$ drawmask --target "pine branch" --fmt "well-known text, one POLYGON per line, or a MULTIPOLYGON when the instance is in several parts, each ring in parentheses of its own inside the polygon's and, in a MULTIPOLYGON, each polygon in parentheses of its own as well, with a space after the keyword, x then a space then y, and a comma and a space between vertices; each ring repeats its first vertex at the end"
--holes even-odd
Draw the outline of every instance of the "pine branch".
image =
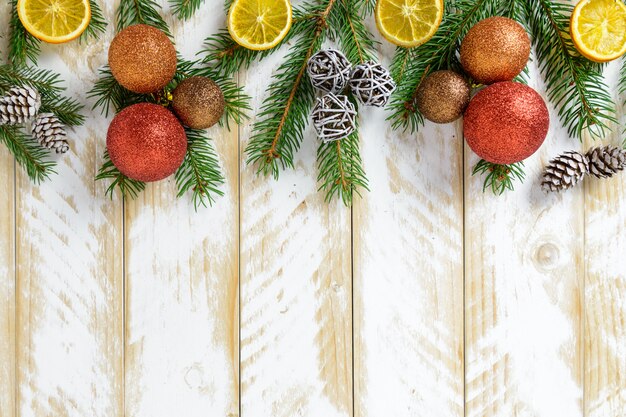
POLYGON ((423 117, 417 108, 416 103, 417 90, 422 79, 432 72, 442 69, 460 69, 460 64, 456 55, 457 49, 460 41, 471 27, 479 21, 485 18, 496 15, 502 10, 501 0, 457 0, 453 2, 447 2, 446 10, 440 27, 436 34, 425 44, 408 52, 403 51, 398 47, 394 61, 394 73, 402 75, 398 81, 398 87, 392 96, 389 106, 391 113, 388 118, 392 123, 393 129, 402 129, 414 132, 424 123, 423 117))
POLYGON ((339 0, 336 8, 336 12, 329 15, 328 23, 330 27, 333 38, 337 39, 341 47, 342 51, 349 61, 355 64, 363 63, 373 59, 375 54, 376 42, 364 23, 359 6, 359 2, 364 0, 339 0))
POLYGON ((54 161, 47 159, 50 155, 47 149, 40 146, 32 137, 28 135, 20 128, 16 126, 0 125, 0 140, 9 150, 13 155, 16 161, 26 172, 29 177, 34 183, 38 184, 49 178, 52 173, 55 173, 54 168, 56 164, 54 161))
POLYGON ((14 86, 20 86, 27 85, 32 87, 38 91, 42 98, 42 103, 41 112, 53 112, 64 124, 70 126, 81 125, 84 121, 84 117, 79 113, 83 106, 75 100, 60 95, 65 89, 61 84, 60 76, 52 71, 22 66, 1 65, 0 68, 0 92, 4 92, 14 86))
POLYGON ((104 180, 110 180, 111 183, 105 192, 112 200, 115 189, 119 189, 123 199, 129 198, 134 199, 145 189, 145 183, 130 179, 119 171, 113 164, 107 151, 106 150, 103 158, 104 162, 99 171, 95 181, 104 180))
POLYGON ((81 41, 87 40, 89 38, 98 39, 106 30, 107 22, 104 16, 101 8, 99 4, 96 0, 89 0, 90 7, 91 11, 91 19, 89 24, 85 31, 81 36, 81 41))
POLYGON ((145 24, 153 26, 161 30, 169 36, 172 37, 171 33, 167 24, 161 16, 159 11, 162 7, 153 0, 121 0, 117 12, 117 19, 116 29, 118 32, 127 27, 136 24, 145 24))
POLYGON ((279 67, 268 90, 269 96, 265 99, 258 116, 259 120, 254 124, 252 137, 246 149, 247 162, 258 166, 257 172, 266 175, 272 174, 277 179, 281 168, 293 167, 293 154, 298 150, 303 139, 303 130, 307 124, 310 111, 316 94, 306 74, 306 65, 311 55, 318 51, 326 35, 328 16, 337 0, 328 0, 325 5, 307 3, 294 13, 296 17, 314 16, 310 18, 298 20, 293 29, 301 35, 291 48, 284 63, 279 67))
POLYGON ((111 109, 115 114, 124 108, 134 104, 147 101, 146 96, 129 91, 120 85, 113 76, 108 66, 99 70, 100 76, 92 88, 87 94, 87 98, 95 98, 97 99, 92 108, 93 110, 100 108, 101 113, 108 116, 111 109))
POLYGON ((360 195, 360 188, 369 191, 368 182, 362 165, 362 161, 359 150, 359 136, 357 131, 345 138, 339 141, 324 143, 320 144, 317 151, 317 157, 319 173, 318 174, 319 191, 325 191, 325 202, 330 202, 334 197, 339 197, 346 206, 351 206, 353 201, 354 194, 360 195))
POLYGON ((551 0, 527 0, 527 5, 531 31, 541 72, 544 74, 549 98, 557 108, 562 122, 567 128, 569 134, 582 140, 583 133, 587 131, 595 138, 601 138, 609 128, 607 123, 615 121, 615 107, 602 76, 601 66, 589 61, 577 53, 569 35, 569 18, 573 9, 573 5, 557 3, 551 0))
POLYGON ((20 21, 17 11, 17 0, 11 0, 10 32, 9 39, 9 47, 8 54, 10 63, 16 66, 23 66, 29 63, 36 63, 41 49, 39 40, 28 33, 20 21))
POLYGON ((170 5, 172 13, 178 18, 182 20, 186 20, 190 19, 201 6, 204 2, 204 0, 169 0, 170 5))
POLYGON ((225 181, 220 169, 218 157, 211 143, 211 140, 204 136, 207 134, 203 131, 187 129, 188 147, 186 155, 183 163, 176 173, 175 177, 178 190, 178 196, 179 198, 191 190, 193 194, 193 201, 196 211, 200 205, 207 207, 207 203, 211 206, 214 202, 214 195, 223 196, 223 192, 219 188, 225 181))
POLYGON ((416 48, 409 48, 397 47, 391 62, 390 71, 392 77, 398 85, 404 82, 404 79, 408 65, 411 59, 415 59, 416 48))
POLYGON ((502 195, 506 190, 514 191, 514 181, 518 180, 523 182, 525 177, 524 168, 524 163, 522 162, 506 165, 495 164, 481 159, 474 168, 471 175, 481 174, 479 175, 487 174, 484 181, 483 188, 483 192, 489 189, 496 195, 502 195))

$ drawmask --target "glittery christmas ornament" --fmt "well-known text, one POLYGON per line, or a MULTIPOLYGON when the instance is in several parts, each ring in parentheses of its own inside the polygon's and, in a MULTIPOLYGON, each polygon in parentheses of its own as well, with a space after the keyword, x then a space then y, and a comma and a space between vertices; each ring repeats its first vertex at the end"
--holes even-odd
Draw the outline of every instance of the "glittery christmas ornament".
POLYGON ((463 125, 465 138, 470 148, 479 156, 489 162, 500 164, 510 164, 524 160, 533 154, 545 140, 549 126, 549 114, 545 102, 537 92, 528 86, 514 82, 507 81, 494 84, 478 92, 472 99, 464 115, 463 125))
POLYGON ((340 140, 346 137, 355 131, 356 127, 356 112, 355 107, 345 95, 335 95, 331 93, 317 99, 317 103, 313 110, 312 117, 313 123, 320 139, 325 142, 340 140))
POLYGON ((175 172, 182 163, 187 149, 187 138, 183 127, 175 116, 168 110, 160 105, 145 103, 129 106, 120 112, 112 121, 107 134, 107 148, 112 162, 122 173, 132 179, 147 182, 157 181, 166 178, 175 172))
POLYGON ((514 20, 503 17, 491 17, 481 21, 471 28, 461 43, 460 54, 461 63, 466 72, 478 83, 489 84, 501 81, 510 81, 524 69, 529 59, 531 46, 529 37, 524 28, 514 20))
POLYGON ((111 72, 120 85, 131 91, 144 94, 154 92, 166 86, 172 79, 176 71, 177 60, 175 47, 165 33, 154 27, 142 24, 137 24, 126 28, 117 34, 110 45, 108 57, 111 72))
POLYGON ((347 59, 340 51, 333 49, 328 49, 320 51, 312 56, 307 63, 307 73, 313 86, 325 92, 336 94, 341 92, 346 86, 350 78, 352 67, 350 63, 347 59))
POLYGON ((357 65, 352 72, 349 84, 353 95, 358 99, 360 103, 367 106, 384 107, 395 89, 396 85, 388 70, 380 64, 369 61, 365 63, 357 65))
POLYGON ((449 123, 461 117, 470 101, 471 88, 467 80, 462 76, 452 71, 447 70, 443 70, 432 73, 422 81, 418 89, 416 99, 416 103, 419 110, 426 119, 436 123, 449 123))
POLYGON ((183 80, 175 89, 172 93, 173 98, 172 105, 173 110, 180 119, 184 125, 194 129, 205 129, 210 127, 217 123, 224 113, 225 103, 223 92, 217 84, 211 79, 206 77, 195 76, 183 80))

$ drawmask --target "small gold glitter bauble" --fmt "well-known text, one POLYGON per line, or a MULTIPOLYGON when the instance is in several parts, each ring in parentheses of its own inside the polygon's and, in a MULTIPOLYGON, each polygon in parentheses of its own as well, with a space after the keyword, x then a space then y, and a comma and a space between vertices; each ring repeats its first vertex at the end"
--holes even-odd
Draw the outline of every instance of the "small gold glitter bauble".
POLYGON ((184 125, 194 129, 205 129, 210 127, 217 123, 222 116, 224 111, 225 103, 223 92, 217 84, 211 79, 206 77, 195 76, 183 80, 175 89, 172 94, 173 95, 172 108, 184 125))
POLYGON ((531 46, 529 37, 524 28, 514 20, 504 17, 491 17, 481 21, 471 28, 461 43, 460 56, 462 66, 472 79, 481 84, 490 84, 501 81, 510 81, 524 69, 529 59, 531 46))
POLYGON ((449 123, 457 119, 462 115, 470 100, 471 87, 465 78, 457 73, 447 70, 441 70, 431 74, 422 81, 417 92, 416 103, 419 110, 426 119, 436 123, 449 123))
POLYGON ((172 79, 176 71, 177 60, 175 47, 165 33, 154 27, 142 24, 138 24, 126 28, 117 34, 110 45, 108 57, 111 72, 120 85, 131 91, 144 94, 154 92, 166 86, 172 79))

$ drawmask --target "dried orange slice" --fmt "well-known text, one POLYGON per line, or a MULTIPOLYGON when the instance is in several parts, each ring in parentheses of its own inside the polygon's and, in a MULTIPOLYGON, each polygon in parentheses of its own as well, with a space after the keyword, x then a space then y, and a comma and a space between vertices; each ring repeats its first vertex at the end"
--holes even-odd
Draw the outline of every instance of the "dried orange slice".
POLYGON ((626 5, 620 0, 582 0, 576 6, 571 17, 570 31, 573 42, 580 53, 590 60, 598 62, 608 62, 618 58, 626 53, 626 5))
POLYGON ((444 5, 443 0, 378 0, 376 4, 375 13, 375 18, 377 26, 380 32, 387 40, 396 45, 409 48, 418 46, 426 42, 435 35, 443 17, 444 9, 444 5))
POLYGON ((50 43, 64 43, 78 38, 85 30, 89 24, 91 17, 91 12, 89 0, 18 0, 17 6, 18 16, 24 27, 31 35, 43 41, 50 43))
POLYGON ((266 50, 277 46, 285 37, 291 28, 292 18, 292 9, 290 0, 235 0, 230 7, 228 15, 228 28, 231 36, 239 45, 252 50, 266 50))

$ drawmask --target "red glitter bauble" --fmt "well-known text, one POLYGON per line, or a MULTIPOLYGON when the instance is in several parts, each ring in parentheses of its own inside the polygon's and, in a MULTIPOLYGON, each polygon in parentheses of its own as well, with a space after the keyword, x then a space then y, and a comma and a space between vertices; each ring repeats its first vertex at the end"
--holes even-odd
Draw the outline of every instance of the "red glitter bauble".
POLYGON ((521 161, 535 153, 545 140, 549 126, 549 112, 543 99, 534 89, 519 83, 507 81, 493 84, 480 91, 471 101, 464 115, 463 125, 465 138, 470 148, 479 156, 487 161, 498 164, 509 164, 521 161))
POLYGON ((122 173, 132 179, 147 182, 157 181, 166 178, 175 172, 181 165, 185 156, 187 148, 187 138, 183 127, 176 117, 164 107, 154 104, 142 103, 128 107, 120 112, 112 121, 107 133, 107 148, 112 162, 122 173))

